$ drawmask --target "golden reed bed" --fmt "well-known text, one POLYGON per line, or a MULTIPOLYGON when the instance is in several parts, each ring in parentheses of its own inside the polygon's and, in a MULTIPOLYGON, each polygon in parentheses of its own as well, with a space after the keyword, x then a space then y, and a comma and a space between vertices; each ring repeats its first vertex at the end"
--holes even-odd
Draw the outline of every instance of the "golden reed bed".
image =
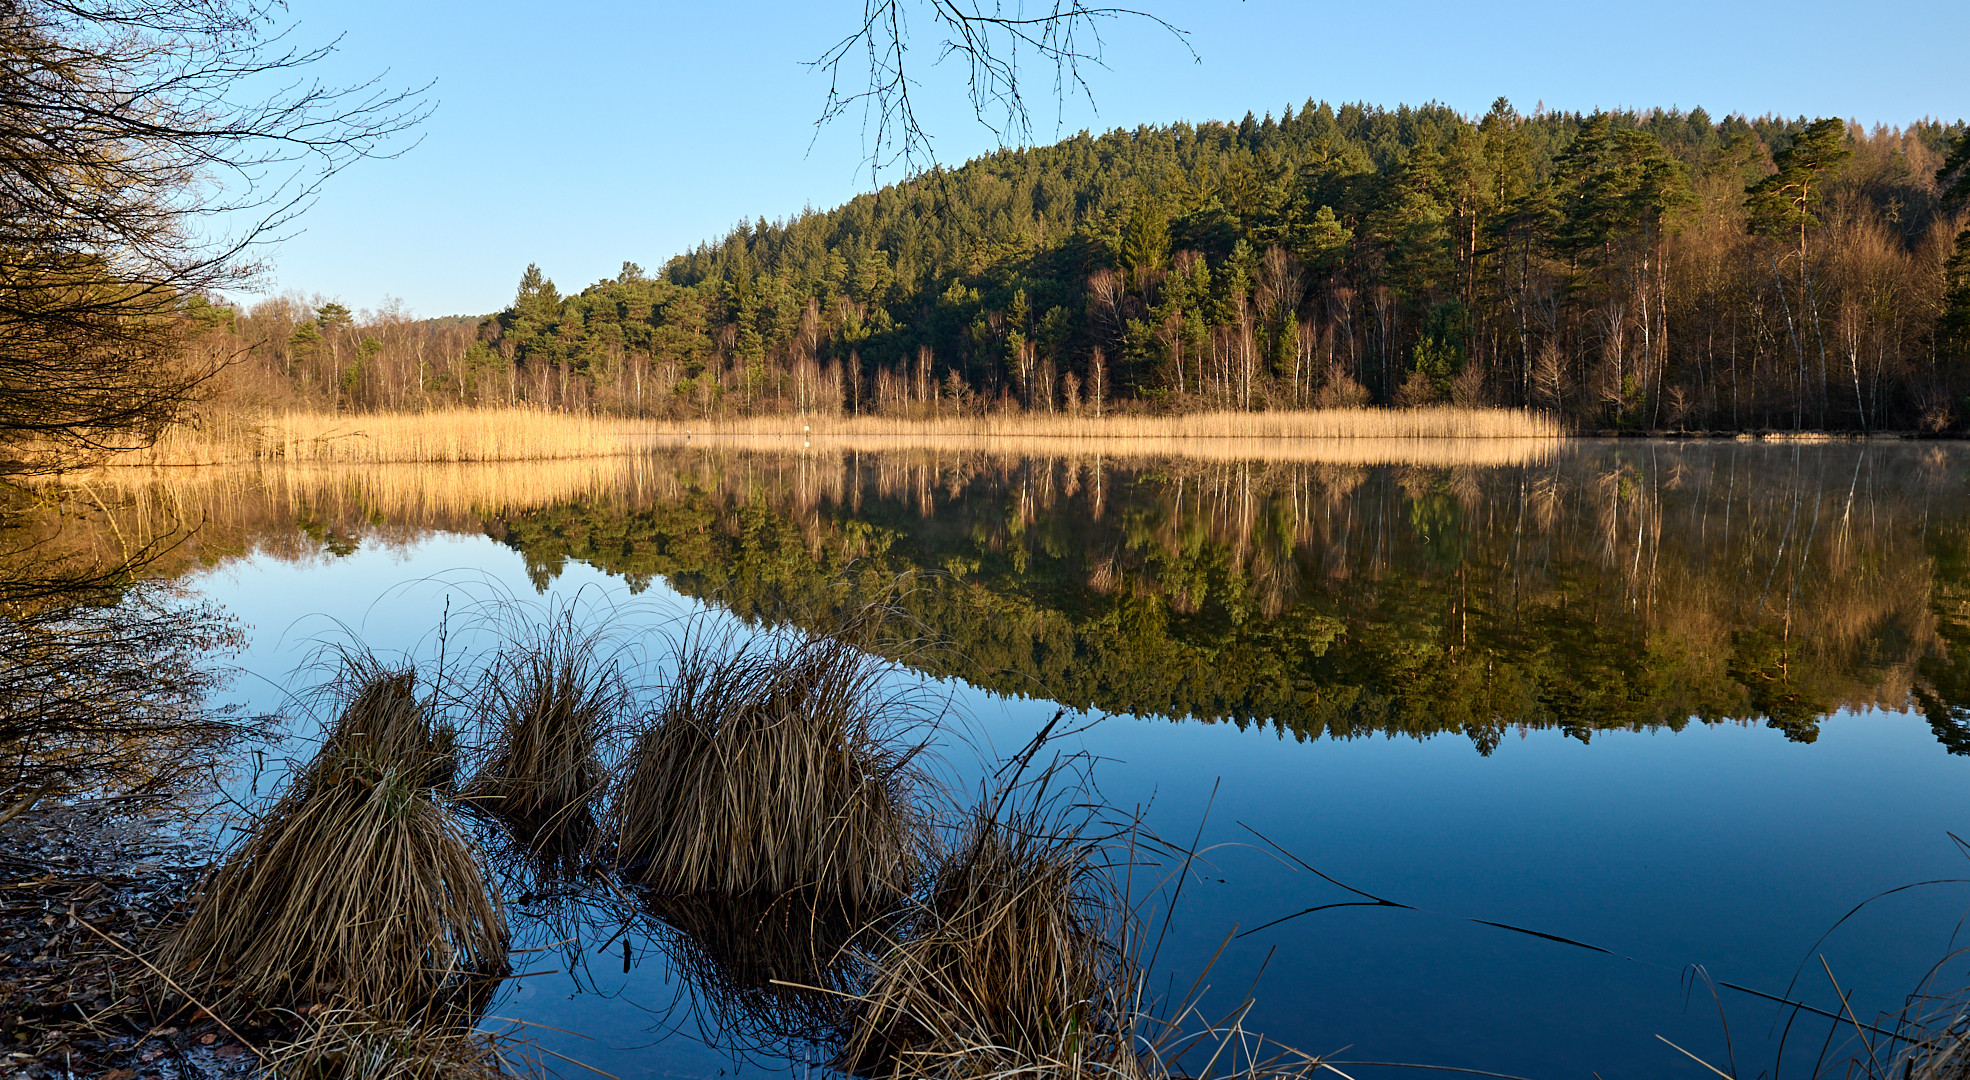
POLYGON ((660 431, 723 436, 819 435, 824 437, 910 439, 1235 440, 1367 439, 1382 440, 1447 439, 1559 439, 1564 431, 1554 417, 1528 410, 1437 407, 1409 409, 1373 408, 1254 412, 1224 411, 1163 416, 1131 415, 1001 414, 981 417, 908 419, 873 416, 817 417, 770 416, 660 425, 660 431))
POLYGON ((1529 464, 1550 458, 1561 446, 1558 438, 1300 437, 1084 437, 1036 435, 975 435, 945 434, 934 436, 841 433, 757 434, 696 432, 658 436, 659 445, 763 453, 828 454, 852 453, 903 454, 953 462, 965 457, 1030 458, 1136 465, 1162 460, 1278 462, 1359 466, 1392 465, 1435 466, 1507 466, 1529 464))
POLYGON ((624 498, 638 501, 675 494, 672 470, 645 454, 593 458, 498 462, 353 463, 329 464, 265 462, 198 468, 108 467, 66 474, 59 483, 83 496, 86 504, 116 504, 135 517, 132 532, 148 540, 184 526, 235 520, 372 519, 405 526, 477 528, 483 518, 570 502, 624 498))
POLYGON ((270 462, 322 464, 447 463, 578 459, 629 454, 649 445, 662 426, 650 421, 515 408, 407 413, 349 414, 293 412, 217 417, 199 426, 171 428, 151 449, 119 455, 105 464, 176 466, 270 462))
POLYGON ((1201 440, 989 438, 925 443, 893 437, 696 436, 659 437, 642 453, 524 461, 319 463, 272 460, 202 467, 104 467, 47 478, 49 487, 66 489, 79 513, 97 509, 116 520, 103 534, 145 544, 195 527, 221 549, 230 537, 249 548, 269 521, 367 522, 406 537, 425 529, 480 531, 490 519, 570 502, 624 502, 636 506, 681 499, 692 489, 746 494, 775 490, 802 507, 850 500, 850 488, 863 481, 882 493, 912 492, 926 507, 960 477, 1041 463, 1098 484, 1111 470, 1153 467, 1175 476, 1255 466, 1261 470, 1387 465, 1468 470, 1551 461, 1560 444, 1553 440, 1201 440))
POLYGON ((803 443, 853 450, 924 448, 1011 454, 1237 458, 1334 461, 1340 463, 1510 464, 1540 455, 1563 434, 1553 418, 1522 410, 1424 408, 1100 417, 1020 414, 965 418, 757 417, 718 421, 670 422, 515 409, 462 410, 414 414, 349 415, 295 412, 217 418, 198 428, 174 428, 149 450, 120 455, 106 464, 181 466, 277 461, 292 464, 438 463, 563 460, 624 455, 655 446, 715 442, 758 448, 799 449, 803 443), (1424 443, 1443 440, 1457 445, 1429 448, 1424 443))

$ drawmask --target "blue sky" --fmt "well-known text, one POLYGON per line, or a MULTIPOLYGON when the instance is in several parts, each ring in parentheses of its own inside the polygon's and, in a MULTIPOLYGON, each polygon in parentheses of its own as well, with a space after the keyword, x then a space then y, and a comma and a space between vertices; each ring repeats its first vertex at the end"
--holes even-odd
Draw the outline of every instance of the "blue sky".
MULTIPOLYGON (((270 286, 368 308, 395 297, 417 315, 480 314, 504 307, 524 266, 535 261, 567 292, 614 273, 625 259, 650 267, 741 220, 831 206, 869 186, 859 126, 851 119, 814 131, 827 83, 804 64, 853 26, 859 1, 643 3, 566 0, 552 4, 290 0, 304 40, 345 36, 325 75, 341 80, 384 72, 398 85, 435 81, 436 110, 416 147, 395 160, 363 163, 338 178, 292 236, 273 251, 270 286)), ((1112 24, 1106 32, 1107 68, 1091 73, 1096 107, 1073 100, 1058 121, 1051 96, 1036 97, 1034 138, 1177 120, 1231 119, 1313 99, 1391 104, 1436 101, 1477 113, 1502 93, 1524 110, 1701 105, 1716 113, 1839 115, 1869 124, 1970 117, 1970 3, 1936 0, 1871 5, 1673 0, 1644 4, 1414 0, 1350 5, 1267 0, 1140 0, 1186 31, 1199 58, 1148 25, 1112 24)), ((994 146, 993 135, 971 119, 955 65, 931 66, 937 40, 920 16, 921 101, 942 161, 957 162, 994 146)))

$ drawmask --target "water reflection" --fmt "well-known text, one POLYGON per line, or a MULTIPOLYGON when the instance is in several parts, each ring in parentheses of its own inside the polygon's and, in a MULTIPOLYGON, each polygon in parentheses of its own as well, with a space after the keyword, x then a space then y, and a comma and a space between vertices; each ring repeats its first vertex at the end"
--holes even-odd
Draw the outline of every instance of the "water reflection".
POLYGON ((848 1037, 850 1004, 863 990, 851 948, 875 932, 864 919, 848 914, 836 903, 795 893, 768 898, 665 897, 639 889, 636 897, 647 942, 659 950, 692 996, 692 1004, 710 1043, 735 1050, 781 1055, 790 1041, 806 1044, 818 1059, 848 1037))
POLYGON ((172 582, 146 577, 171 548, 168 536, 137 540, 117 534, 113 519, 68 492, 43 492, 0 485, 0 824, 41 804, 92 796, 129 806, 161 801, 204 779, 214 751, 260 732, 252 718, 205 709, 206 698, 226 681, 212 661, 238 650, 245 641, 239 625, 215 605, 194 599, 172 582))
POLYGON ((1808 743, 1831 712, 1919 703, 1951 750, 1970 749, 1970 618, 1961 614, 1970 579, 1970 461, 1955 446, 1870 443, 1803 444, 1579 444, 1502 466, 1008 457, 977 453, 670 450, 627 461, 540 466, 112 477, 131 530, 197 521, 197 539, 176 555, 186 565, 251 550, 300 559, 333 558, 361 543, 400 544, 431 528, 482 533, 522 553, 535 586, 543 589, 572 562, 588 563, 639 588, 656 579, 754 620, 822 628, 911 580, 901 604, 943 648, 925 655, 916 632, 886 649, 935 674, 1084 709, 1270 726, 1299 738, 1461 732, 1489 754, 1508 732, 1554 727, 1586 742, 1598 731, 1760 721, 1808 743))
MULTIPOLYGON (((1489 467, 1453 462, 1214 461, 965 454, 677 450, 617 461, 521 466, 140 474, 93 478, 95 544, 175 544, 151 572, 189 580, 259 622, 256 650, 312 611, 357 621, 388 590, 370 631, 428 636, 458 567, 565 598, 609 575, 667 614, 692 609, 672 589, 751 619, 821 628, 903 578, 913 629, 878 644, 919 669, 987 687, 951 693, 1014 746, 1065 703, 1210 723, 1105 723, 1086 735, 1117 805, 1153 805, 1165 834, 1245 841, 1245 822, 1337 878, 1416 908, 1332 908, 1353 895, 1261 850, 1223 847, 1173 923, 1166 962, 1182 973, 1204 968, 1232 927, 1267 928, 1226 947, 1216 980, 1240 992, 1264 971, 1252 1028, 1309 1048, 1517 1073, 1652 1074, 1685 1064, 1656 1035, 1725 1061, 1716 1012, 1688 1008, 1683 963, 1776 994, 1823 930, 1868 894, 1955 872, 1947 835, 1962 807, 1960 768, 1917 717, 1867 713, 1922 708, 1949 749, 1970 735, 1967 457, 1953 445, 1578 444, 1489 467), (1497 929, 1500 922, 1613 949, 1613 957, 1497 929), (1310 740, 1287 752, 1230 724, 1310 740), (1659 730, 1664 738, 1594 738, 1607 730, 1659 730)), ((828 986, 818 950, 787 951, 762 912, 659 910, 581 873, 578 860, 534 857, 522 839, 499 862, 525 969, 492 1012, 598 1037, 545 1035, 556 1049, 620 1075, 709 1075, 740 1054, 819 1062, 826 1021, 772 979, 828 986)), ((1947 947, 1963 895, 1944 889, 1901 893, 1845 925, 1824 949, 1863 1013, 1892 1007, 1947 947)), ((1726 994, 1740 1064, 1803 1036, 1726 994)), ((1822 1010, 1845 1008, 1825 986, 1799 991, 1822 1010)))

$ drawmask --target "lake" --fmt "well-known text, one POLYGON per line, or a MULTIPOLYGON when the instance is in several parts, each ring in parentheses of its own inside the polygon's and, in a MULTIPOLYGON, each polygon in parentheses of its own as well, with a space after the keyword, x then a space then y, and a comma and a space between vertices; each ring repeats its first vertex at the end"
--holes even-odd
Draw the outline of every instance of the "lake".
MULTIPOLYGON (((228 700, 292 716, 322 644, 349 640, 425 658, 483 647, 487 613, 571 608, 611 626, 662 677, 663 638, 694 618, 722 625, 824 627, 870 601, 894 604, 904 628, 874 643, 946 711, 935 767, 959 794, 1065 708, 1074 734, 1053 747, 1092 755, 1100 799, 1176 845, 1203 849, 1185 879, 1151 977, 1174 1000, 1206 970, 1205 1012, 1227 1013, 1252 996, 1246 1028, 1310 1053, 1540 1077, 1713 1076, 1676 1046, 1738 1075, 1799 1075, 1865 1050, 1823 1014, 1845 1011, 1834 980, 1863 1021, 1894 1012, 1956 945, 1970 892, 1961 882, 1887 890, 1970 874, 1958 836, 1970 823, 1970 453, 1952 443, 1621 442, 1281 449, 1256 458, 1133 456, 1126 446, 1067 456, 871 447, 677 447, 627 459, 509 466, 127 472, 94 480, 126 539, 198 528, 155 564, 250 629, 228 700)), ((520 954, 489 1015, 526 1021, 541 1046, 622 1078, 818 1071, 826 1048, 743 1036, 697 985, 679 935, 543 896, 509 895, 520 954)), ((247 797, 278 783, 279 765, 232 782, 247 797)), ((1958 957, 1937 973, 1937 989, 1970 984, 1958 957)), ((296 741, 260 756, 305 753, 309 722, 295 720, 296 741)), ((1425 1075, 1363 1064, 1348 1075, 1425 1075)))

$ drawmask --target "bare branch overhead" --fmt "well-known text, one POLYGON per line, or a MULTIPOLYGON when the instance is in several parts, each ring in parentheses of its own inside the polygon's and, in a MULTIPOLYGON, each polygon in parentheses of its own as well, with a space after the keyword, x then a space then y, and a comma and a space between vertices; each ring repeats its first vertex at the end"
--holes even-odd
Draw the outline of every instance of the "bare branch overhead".
POLYGON ((810 64, 829 78, 829 88, 817 129, 859 108, 866 159, 873 175, 896 163, 910 170, 934 159, 933 138, 918 115, 914 95, 923 82, 911 55, 911 16, 928 17, 938 42, 931 67, 952 60, 964 69, 968 99, 976 118, 1003 143, 1024 143, 1033 133, 1022 62, 1051 70, 1051 94, 1061 111, 1072 95, 1095 101, 1083 66, 1105 66, 1102 25, 1119 19, 1142 20, 1169 33, 1196 59, 1186 31, 1143 9, 1087 3, 1083 0, 1040 0, 1030 8, 1023 0, 867 0, 856 27, 810 64), (866 60, 866 82, 860 66, 866 60))

